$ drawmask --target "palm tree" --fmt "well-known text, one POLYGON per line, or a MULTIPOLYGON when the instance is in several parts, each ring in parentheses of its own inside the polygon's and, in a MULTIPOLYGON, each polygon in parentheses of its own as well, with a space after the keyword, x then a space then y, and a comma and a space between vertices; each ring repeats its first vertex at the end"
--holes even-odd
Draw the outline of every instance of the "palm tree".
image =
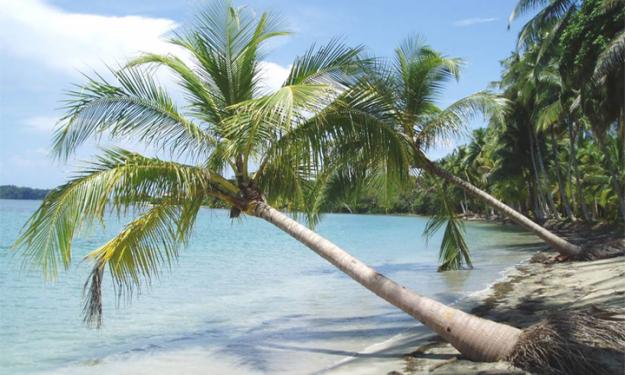
POLYGON ((546 134, 550 137, 553 163, 556 174, 556 179, 560 197, 560 201, 563 207, 565 215, 570 219, 575 219, 566 191, 566 186, 561 171, 558 158, 558 145, 556 133, 559 128, 570 124, 564 124, 567 118, 565 110, 567 107, 567 93, 560 76, 555 65, 551 60, 550 63, 542 66, 536 75, 536 83, 537 89, 534 95, 536 103, 537 111, 535 123, 536 123, 536 132, 546 134))
POLYGON ((529 20, 524 24, 518 36, 517 45, 517 52, 539 44, 539 51, 538 55, 539 59, 550 50, 554 48, 567 25, 570 18, 577 9, 581 0, 519 0, 509 17, 508 30, 510 27, 511 23, 519 17, 539 8, 538 12, 529 20))
POLYGON ((618 199, 618 207, 621 218, 625 221, 625 195, 622 178, 619 173, 619 167, 623 164, 622 152, 617 154, 615 158, 609 149, 611 134, 615 128, 620 145, 625 142, 625 115, 623 73, 623 27, 625 16, 622 0, 588 0, 583 2, 571 19, 561 39, 562 53, 560 60, 560 72, 564 80, 579 92, 573 106, 580 111, 589 122, 594 138, 605 156, 604 162, 612 181, 612 188, 618 199))
MULTIPOLYGON (((611 176, 612 187, 618 199, 618 207, 621 215, 625 220, 625 196, 616 165, 620 160, 612 160, 606 142, 606 133, 614 122, 618 123, 617 127, 622 134, 621 138, 625 139, 625 123, 625 110, 622 105, 623 101, 622 68, 625 61, 625 36, 622 19, 623 0, 519 0, 509 19, 510 23, 519 16, 538 8, 538 13, 523 26, 518 38, 518 50, 535 50, 537 54, 536 62, 538 66, 547 59, 555 57, 560 65, 560 73, 567 86, 575 92, 575 97, 568 107, 575 107, 582 116, 590 119, 592 132, 605 155, 604 162, 611 176)), ((574 149, 573 137, 580 125, 579 120, 569 122, 570 151, 574 149)), ((582 215, 588 217, 584 201, 582 199, 582 215)), ((575 162, 571 151, 571 165, 575 162)), ((581 188, 578 182, 578 200, 581 188)))
POLYGON ((614 72, 618 72, 618 69, 622 69, 623 65, 625 65, 625 29, 618 34, 614 38, 601 54, 598 59, 594 71, 593 78, 597 83, 601 83, 601 81, 614 72))
POLYGON ((82 142, 108 133, 113 139, 131 139, 167 152, 186 162, 159 159, 116 148, 106 150, 72 179, 49 194, 27 223, 15 245, 27 258, 39 264, 47 276, 54 276, 60 263, 67 269, 72 259, 71 240, 80 228, 103 219, 105 212, 129 213, 139 209, 139 215, 109 241, 85 257, 94 264, 86 286, 86 321, 99 325, 102 319, 102 283, 107 269, 120 295, 128 295, 148 282, 177 258, 180 246, 187 240, 203 200, 217 199, 230 208, 232 217, 242 214, 264 219, 293 237, 377 295, 432 328, 470 359, 493 361, 511 356, 521 334, 520 329, 473 316, 412 292, 379 273, 272 205, 277 203, 293 210, 305 210, 312 214, 319 205, 308 197, 322 197, 329 186, 339 187, 345 170, 357 169, 360 164, 382 165, 388 176, 403 174, 411 157, 405 139, 363 111, 370 102, 350 87, 360 66, 359 51, 336 43, 312 50, 296 60, 283 86, 274 92, 260 93, 260 55, 265 41, 284 34, 276 28, 276 19, 265 13, 258 20, 244 10, 235 8, 226 3, 217 3, 198 15, 195 26, 171 39, 188 53, 191 64, 171 55, 145 54, 114 73, 114 83, 97 76, 70 93, 66 113, 55 132, 53 151, 61 158, 69 157, 82 142), (155 66, 169 68, 176 76, 188 103, 181 109, 151 77, 155 66), (362 133, 368 134, 368 142, 362 142, 362 133), (226 178, 229 169, 235 178, 226 178))
POLYGON ((426 150, 440 140, 456 134, 462 130, 466 120, 481 113, 488 115, 499 121, 503 121, 504 109, 504 100, 486 91, 479 92, 459 100, 444 109, 440 109, 435 102, 445 82, 451 79, 458 79, 461 66, 461 60, 443 56, 423 43, 417 37, 406 40, 395 52, 395 59, 391 65, 379 67, 369 78, 370 89, 375 93, 378 102, 384 103, 383 120, 389 123, 390 127, 411 141, 416 156, 414 162, 416 166, 460 188, 534 233, 561 254, 568 257, 575 257, 581 253, 581 248, 550 232, 486 192, 446 171, 438 164, 428 159, 425 154, 426 150))

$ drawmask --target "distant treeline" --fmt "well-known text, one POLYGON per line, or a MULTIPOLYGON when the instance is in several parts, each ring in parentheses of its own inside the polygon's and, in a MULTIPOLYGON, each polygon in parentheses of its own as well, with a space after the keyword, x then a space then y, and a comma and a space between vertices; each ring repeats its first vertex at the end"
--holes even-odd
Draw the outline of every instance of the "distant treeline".
POLYGON ((0 199, 11 199, 38 200, 42 199, 47 195, 50 190, 46 189, 35 189, 27 187, 20 187, 13 185, 0 185, 0 199))

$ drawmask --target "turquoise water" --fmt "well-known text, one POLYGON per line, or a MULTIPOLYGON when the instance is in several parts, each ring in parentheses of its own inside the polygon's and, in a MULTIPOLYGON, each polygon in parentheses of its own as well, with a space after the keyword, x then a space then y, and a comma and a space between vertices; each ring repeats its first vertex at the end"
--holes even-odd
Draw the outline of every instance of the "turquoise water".
MULTIPOLYGON (((275 373, 313 373, 415 326, 417 322, 379 299, 334 269, 322 259, 269 224, 253 218, 231 221, 224 210, 202 209, 190 243, 171 272, 166 272, 130 304, 124 303, 117 307, 112 288, 105 289, 104 326, 99 330, 87 328, 82 323, 82 287, 91 266, 80 257, 104 242, 120 228, 120 223, 110 219, 106 227, 83 234, 74 244, 75 260, 70 272, 62 273, 55 283, 45 283, 36 271, 20 271, 20 259, 10 255, 8 250, 21 226, 40 202, 0 200, 0 374, 52 373, 64 374, 275 373)), ((419 292, 450 304, 472 292, 479 291, 501 276, 502 271, 524 259, 537 242, 533 236, 508 227, 473 223, 467 224, 468 240, 474 256, 475 270, 436 273, 438 235, 427 244, 421 235, 427 219, 418 217, 348 215, 325 215, 318 228, 320 233, 391 278, 419 292)))

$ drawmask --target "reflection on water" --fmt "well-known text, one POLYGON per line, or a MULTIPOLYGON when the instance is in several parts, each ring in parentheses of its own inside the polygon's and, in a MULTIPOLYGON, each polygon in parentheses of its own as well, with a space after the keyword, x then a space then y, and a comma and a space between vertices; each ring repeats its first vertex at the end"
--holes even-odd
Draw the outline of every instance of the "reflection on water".
POLYGON ((450 271, 444 272, 444 276, 443 279, 445 283, 447 290, 454 291, 462 291, 465 284, 469 277, 472 270, 460 270, 456 271, 450 271))

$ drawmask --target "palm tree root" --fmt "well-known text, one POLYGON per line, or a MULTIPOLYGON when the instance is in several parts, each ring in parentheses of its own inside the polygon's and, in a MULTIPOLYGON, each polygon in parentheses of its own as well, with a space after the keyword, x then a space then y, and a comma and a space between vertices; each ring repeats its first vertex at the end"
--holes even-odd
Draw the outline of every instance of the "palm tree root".
POLYGON ((565 311, 553 314, 540 322, 525 329, 522 333, 518 342, 507 360, 516 366, 525 370, 542 374, 577 374, 581 375, 594 374, 621 374, 623 370, 623 358, 625 358, 625 310, 616 312, 604 310, 594 307, 589 310, 575 312, 565 311))
POLYGON ((585 261, 605 259, 621 256, 625 255, 625 239, 619 239, 609 240, 599 245, 592 245, 583 247, 583 251, 576 257, 571 260, 581 261, 585 261))

